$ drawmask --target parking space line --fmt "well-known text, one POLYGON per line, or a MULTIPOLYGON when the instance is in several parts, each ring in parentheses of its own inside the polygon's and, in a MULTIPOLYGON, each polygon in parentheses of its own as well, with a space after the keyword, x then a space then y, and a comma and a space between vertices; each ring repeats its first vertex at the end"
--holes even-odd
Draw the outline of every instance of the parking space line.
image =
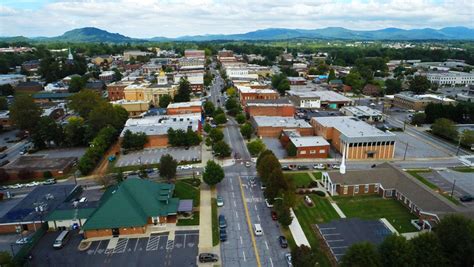
POLYGON ((243 258, 245 262, 246 260, 246 256, 244 251, 242 251, 243 255, 243 258))
POLYGON ((238 213, 239 212, 235 211, 236 218, 238 219, 239 218, 238 213))
POLYGON ((273 262, 271 257, 269 258, 271 266, 273 267, 273 265, 274 267, 273 262))
POLYGON ((260 218, 258 214, 257 215, 257 220, 260 221, 260 218))
POLYGON ((102 240, 100 240, 99 243, 94 252, 94 256, 95 255, 99 248, 102 240))
POLYGON ((242 241, 242 236, 240 236, 240 244, 243 245, 244 243, 243 239, 242 241))
POLYGON ((255 204, 254 207, 255 211, 257 211, 257 206, 255 204))
POLYGON ((135 252, 136 250, 140 239, 137 239, 134 249, 135 252))
POLYGON ((267 249, 268 251, 269 249, 269 247, 267 241, 264 242, 267 249))
POLYGON ((146 250, 147 251, 156 250, 158 249, 158 245, 160 237, 161 236, 150 236, 147 243, 146 250))
POLYGON ((237 223, 237 227, 240 232, 240 223, 237 223))
POLYGON ((234 207, 236 207, 236 201, 235 200, 233 201, 234 207))

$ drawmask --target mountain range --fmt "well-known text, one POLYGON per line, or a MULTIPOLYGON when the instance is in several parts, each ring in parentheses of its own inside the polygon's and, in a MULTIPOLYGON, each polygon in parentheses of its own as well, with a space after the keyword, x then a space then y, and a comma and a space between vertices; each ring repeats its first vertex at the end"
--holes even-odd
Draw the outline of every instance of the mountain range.
POLYGON ((340 27, 330 27, 319 29, 300 29, 270 28, 239 34, 223 34, 205 35, 183 36, 175 38, 160 37, 144 38, 134 38, 92 27, 87 27, 70 30, 66 32, 62 35, 54 37, 37 37, 29 38, 21 36, 9 37, 0 37, 1 41, 29 41, 52 42, 99 42, 116 43, 139 42, 146 42, 151 41, 155 42, 174 41, 212 41, 216 40, 257 41, 266 41, 292 39, 318 39, 363 40, 470 40, 474 40, 474 29, 465 27, 448 27, 437 30, 430 28, 405 30, 397 28, 388 28, 377 30, 352 30, 340 27))

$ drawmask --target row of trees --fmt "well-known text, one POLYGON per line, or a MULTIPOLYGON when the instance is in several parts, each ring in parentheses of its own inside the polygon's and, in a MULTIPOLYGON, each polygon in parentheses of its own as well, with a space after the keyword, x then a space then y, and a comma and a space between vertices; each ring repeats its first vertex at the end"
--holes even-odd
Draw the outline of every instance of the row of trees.
POLYGON ((129 130, 126 130, 124 133, 121 145, 122 148, 128 150, 139 150, 143 149, 143 148, 148 141, 148 139, 147 135, 143 132, 133 133, 129 130))
POLYGON ((474 131, 470 130, 465 130, 460 134, 458 130, 453 121, 444 118, 440 118, 435 121, 431 126, 431 130, 433 134, 444 138, 450 140, 457 142, 467 147, 471 147, 474 143, 474 131))
POLYGON ((425 109, 426 119, 426 123, 432 123, 436 120, 440 118, 446 118, 457 123, 465 123, 470 124, 474 123, 474 103, 459 102, 458 104, 454 105, 447 105, 431 103, 427 105, 425 109))
POLYGON ((356 266, 375 267, 382 266, 386 267, 411 266, 473 266, 474 262, 474 221, 458 215, 451 215, 442 219, 441 221, 432 232, 422 233, 409 240, 402 236, 393 235, 388 237, 377 247, 370 243, 365 242, 353 245, 348 249, 343 257, 340 265, 343 267, 350 266, 356 266))
POLYGON ((115 141, 117 137, 120 133, 120 131, 116 129, 112 126, 107 126, 100 130, 100 131, 97 135, 92 141, 90 145, 84 154, 79 161, 78 168, 80 172, 84 175, 90 173, 99 162, 102 158, 104 154, 107 150, 115 141))
POLYGON ((174 130, 173 128, 169 128, 167 133, 168 135, 168 143, 172 146, 178 147, 179 146, 184 146, 186 147, 199 145, 202 140, 200 135, 192 130, 193 129, 187 129, 187 131, 181 130, 183 129, 174 130))

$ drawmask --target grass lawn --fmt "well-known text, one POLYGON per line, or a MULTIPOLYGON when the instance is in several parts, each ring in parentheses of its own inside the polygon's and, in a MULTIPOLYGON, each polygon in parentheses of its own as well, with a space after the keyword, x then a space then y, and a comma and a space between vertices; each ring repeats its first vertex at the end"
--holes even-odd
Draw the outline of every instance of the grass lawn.
POLYGON ((318 180, 321 180, 322 178, 322 172, 314 172, 312 173, 314 177, 318 180))
POLYGON ((213 246, 214 246, 218 245, 220 240, 219 237, 218 217, 218 209, 217 205, 216 198, 212 198, 211 203, 212 201, 212 208, 211 206, 212 216, 212 234, 213 246))
POLYGON ((455 168, 450 168, 453 170, 458 172, 469 173, 474 172, 474 168, 470 167, 453 167, 455 168))
POLYGON ((285 173, 285 176, 292 181, 296 188, 299 188, 306 187, 313 181, 309 174, 307 173, 285 173))
POLYGON ((416 219, 415 215, 411 214, 401 203, 394 199, 384 199, 378 196, 362 196, 358 197, 332 197, 337 203, 340 208, 348 218, 355 217, 363 219, 375 219, 386 218, 392 225, 396 229, 401 233, 411 232, 415 232, 416 228, 410 223, 410 219, 416 219))
POLYGON ((187 183, 182 181, 177 181, 175 184, 175 190, 174 195, 180 199, 193 199, 193 206, 195 207, 199 207, 200 201, 200 192, 198 188, 194 187, 187 183))
POLYGON ((340 218, 329 202, 326 198, 315 195, 310 195, 312 200, 315 205, 313 207, 309 207, 304 203, 303 196, 297 196, 297 203, 294 211, 307 238, 311 246, 316 252, 318 256, 320 266, 330 266, 329 261, 325 255, 320 251, 318 249, 319 247, 317 238, 312 226, 314 224, 328 222, 334 219, 340 218))
POLYGON ((193 217, 192 219, 179 219, 176 225, 179 226, 195 226, 200 224, 200 215, 199 211, 195 211, 197 212, 194 212, 193 217))

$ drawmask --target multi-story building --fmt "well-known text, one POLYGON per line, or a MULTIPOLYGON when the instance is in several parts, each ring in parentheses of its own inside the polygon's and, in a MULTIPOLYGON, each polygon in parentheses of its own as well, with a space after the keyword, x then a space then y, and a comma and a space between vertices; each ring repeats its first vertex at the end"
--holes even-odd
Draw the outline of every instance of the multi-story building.
POLYGON ((430 82, 443 86, 450 85, 448 86, 474 84, 474 73, 470 73, 453 71, 449 71, 445 72, 429 72, 425 75, 430 82))
POLYGON ((396 107, 414 110, 416 111, 420 111, 424 110, 427 105, 431 103, 446 104, 444 105, 454 104, 457 102, 452 99, 442 96, 431 94, 416 95, 408 94, 404 94, 394 94, 393 105, 396 107))
POLYGON ((297 130, 303 136, 312 136, 314 131, 311 125, 304 120, 300 119, 296 119, 292 117, 270 116, 255 116, 250 119, 250 121, 253 127, 256 131, 256 136, 278 138, 283 130, 289 129, 293 129, 297 130))
POLYGON ((124 89, 128 86, 132 84, 132 82, 130 81, 116 81, 118 82, 114 82, 107 85, 108 99, 110 101, 114 101, 122 99, 126 98, 125 97, 124 89))
POLYGON ((353 116, 361 120, 368 122, 375 122, 382 121, 383 117, 382 112, 379 111, 366 106, 345 106, 340 109, 341 113, 342 113, 347 116, 353 116))
POLYGON ((105 71, 99 74, 99 79, 102 81, 106 82, 110 82, 114 80, 115 78, 115 72, 113 71, 105 71))
POLYGON ((271 89, 252 89, 251 87, 245 86, 236 86, 238 90, 240 98, 241 104, 245 105, 247 100, 257 100, 261 99, 274 100, 279 98, 279 94, 275 91, 271 89))
POLYGON ((330 144, 323 138, 319 136, 301 136, 297 130, 283 130, 280 136, 280 141, 284 147, 288 150, 289 146, 293 146, 295 150, 295 154, 294 157, 299 158, 327 158, 330 150, 330 144))
POLYGON ((294 103, 296 107, 303 108, 329 108, 336 109, 344 106, 353 104, 353 100, 333 91, 303 91, 291 90, 287 92, 290 100, 294 103))
POLYGON ((205 58, 205 52, 206 51, 202 50, 186 49, 184 53, 184 57, 189 58, 205 58))
POLYGON ((202 111, 202 102, 200 101, 192 101, 190 102, 170 103, 167 108, 167 114, 170 115, 186 114, 193 113, 201 113, 202 111))
POLYGON ((286 98, 280 98, 276 99, 268 99, 246 100, 245 111, 250 117, 255 116, 276 116, 289 117, 293 117, 295 113, 295 108, 293 104, 286 98))
POLYGON ((174 82, 175 84, 179 84, 181 78, 186 78, 190 84, 191 89, 193 93, 202 93, 202 92, 204 88, 204 73, 201 71, 192 71, 187 72, 181 72, 174 75, 174 82))
POLYGON ((176 84, 169 83, 166 77, 163 72, 157 77, 157 84, 151 84, 147 82, 141 83, 135 83, 131 84, 124 88, 124 99, 128 101, 144 101, 158 107, 160 97, 164 95, 169 95, 173 97, 177 93, 178 85, 176 84))
POLYGON ((330 117, 313 117, 310 122, 314 128, 316 135, 324 137, 335 149, 341 153, 345 151, 346 159, 391 159, 394 157, 395 149, 396 135, 390 132, 384 132, 356 118, 349 116, 332 116, 330 117))
POLYGON ((149 110, 150 105, 148 102, 144 101, 128 101, 124 99, 120 99, 120 100, 110 102, 114 105, 118 105, 124 108, 128 112, 130 117, 135 117, 140 115, 149 110))

